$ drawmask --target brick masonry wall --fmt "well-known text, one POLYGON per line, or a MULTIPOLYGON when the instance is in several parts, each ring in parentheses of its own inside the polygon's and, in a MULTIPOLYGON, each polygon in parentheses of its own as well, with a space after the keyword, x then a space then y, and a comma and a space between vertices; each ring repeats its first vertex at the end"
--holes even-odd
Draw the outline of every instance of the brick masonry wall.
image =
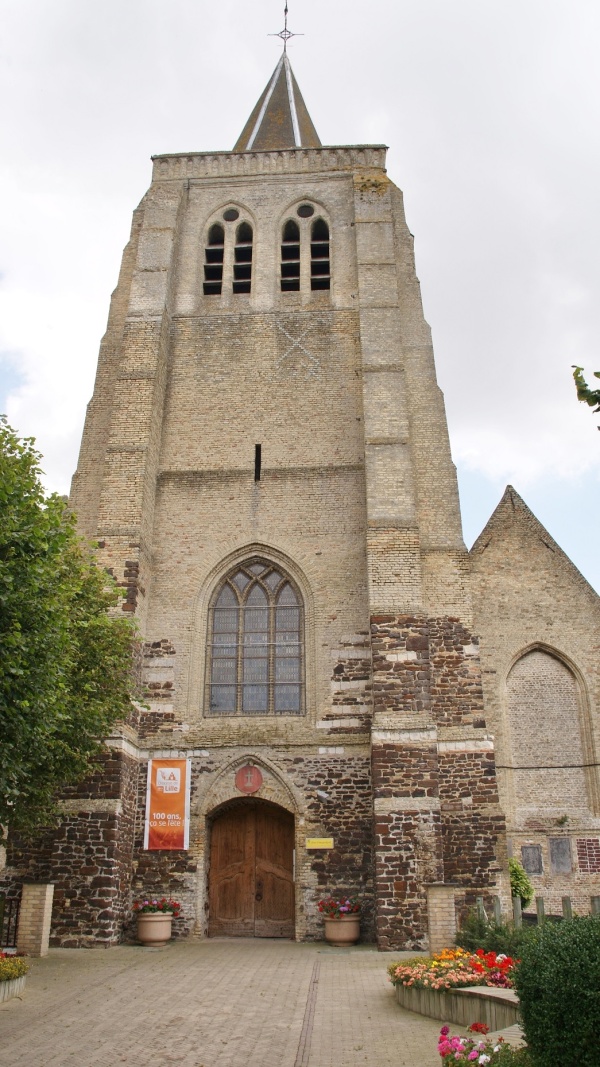
POLYGON ((590 817, 590 800, 587 794, 587 780, 585 764, 591 761, 582 739, 577 684, 573 673, 556 658, 541 650, 533 650, 520 658, 509 673, 507 680, 507 713, 509 734, 512 740, 511 764, 517 768, 512 773, 512 785, 518 817, 524 824, 548 805, 557 812, 557 818, 566 813, 573 814, 578 810, 584 819, 590 817), (560 754, 556 745, 557 736, 561 738, 560 754))
POLYGON ((545 896, 547 910, 560 913, 560 897, 570 895, 577 911, 589 912, 591 896, 600 895, 600 873, 577 861, 577 840, 600 838, 598 710, 600 706, 600 600, 513 488, 509 488, 471 551, 475 623, 480 636, 482 671, 487 721, 496 738, 498 777, 501 801, 506 814, 509 848, 520 859, 522 847, 537 846, 541 849, 543 872, 529 875, 538 895, 545 896), (549 852, 549 839, 564 836, 571 838, 572 872, 553 872, 549 852))
POLYGON ((121 940, 123 921, 129 907, 135 793, 137 789, 137 762, 122 753, 114 753, 101 760, 101 770, 91 779, 69 792, 62 803, 64 814, 58 827, 28 841, 10 834, 6 868, 3 873, 7 883, 17 884, 25 880, 53 883, 55 888, 52 912, 51 945, 63 947, 81 947, 96 943, 111 944, 121 940))
POLYGON ((458 619, 375 615, 372 620, 374 720, 373 741, 373 774, 376 821, 376 884, 379 946, 385 948, 423 948, 427 946, 427 885, 435 882, 466 886, 473 893, 497 890, 500 865, 506 858, 503 816, 499 808, 492 739, 488 735, 484 718, 477 641, 458 619))
MULTIPOLYGON (((182 902, 182 917, 174 922, 174 936, 205 933, 208 914, 208 881, 210 869, 210 834, 212 821, 225 806, 244 801, 244 795, 235 787, 235 769, 250 760, 261 769, 263 784, 252 800, 267 800, 291 811, 296 822, 296 931, 299 938, 322 939, 322 919, 317 908, 318 900, 331 894, 351 893, 360 896, 363 902, 361 922, 363 940, 373 940, 372 795, 369 753, 362 748, 321 746, 319 751, 298 753, 254 748, 250 754, 240 750, 232 764, 232 750, 215 748, 192 756, 192 779, 190 851, 157 852, 143 850, 145 776, 140 774, 133 866, 132 899, 150 894, 171 896, 182 902), (333 838, 333 849, 311 850, 306 847, 307 838, 333 838)), ((127 932, 133 935, 133 922, 128 923, 127 932)))

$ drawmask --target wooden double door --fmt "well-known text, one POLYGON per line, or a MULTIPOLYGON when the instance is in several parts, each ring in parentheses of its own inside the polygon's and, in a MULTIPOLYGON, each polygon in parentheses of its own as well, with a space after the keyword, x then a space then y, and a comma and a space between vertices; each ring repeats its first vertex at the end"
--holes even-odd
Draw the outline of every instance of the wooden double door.
POLYGON ((269 801, 243 800, 219 814, 212 823, 209 878, 209 936, 270 937, 294 937, 294 817, 288 812, 269 801))

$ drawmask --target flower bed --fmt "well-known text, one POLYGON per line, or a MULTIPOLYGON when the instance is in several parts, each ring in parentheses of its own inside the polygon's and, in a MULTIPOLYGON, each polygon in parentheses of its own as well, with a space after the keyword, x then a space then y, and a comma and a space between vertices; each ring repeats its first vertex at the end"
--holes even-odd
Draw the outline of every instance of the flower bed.
POLYGON ((525 1049, 515 1050, 504 1042, 502 1037, 492 1040, 486 1037, 489 1029, 487 1025, 477 1022, 469 1026, 470 1036, 466 1037, 451 1035, 449 1026, 443 1026, 438 1039, 438 1052, 444 1065, 472 1067, 477 1064, 493 1066, 498 1065, 522 1065, 531 1064, 525 1049))
POLYGON ((430 957, 416 957, 401 963, 392 963, 388 969, 389 978, 393 984, 442 992, 468 986, 492 986, 498 988, 512 988, 511 972, 516 962, 510 957, 492 952, 486 953, 480 948, 474 954, 458 948, 447 949, 430 957))

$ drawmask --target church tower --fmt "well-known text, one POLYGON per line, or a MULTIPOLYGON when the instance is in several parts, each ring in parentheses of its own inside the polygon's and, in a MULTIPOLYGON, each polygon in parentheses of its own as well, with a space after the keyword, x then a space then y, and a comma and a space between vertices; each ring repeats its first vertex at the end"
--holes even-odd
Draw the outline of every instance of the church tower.
POLYGON ((232 151, 156 156, 150 188, 136 211, 102 347, 71 498, 83 534, 98 543, 100 560, 126 590, 122 609, 135 615, 144 643, 147 704, 111 743, 120 791, 114 818, 117 835, 130 839, 135 863, 115 865, 114 914, 124 916, 131 896, 150 891, 182 898, 186 928, 195 932, 320 937, 319 898, 344 890, 363 898, 363 935, 395 949, 424 946, 450 882, 452 897, 500 892, 499 871, 505 860, 504 822, 496 789, 493 742, 486 726, 456 479, 401 192, 386 175, 384 145, 321 146, 285 51, 232 151), (178 852, 142 848, 147 760, 160 757, 191 761, 189 848, 178 852))
POLYGON ((558 912, 566 895, 581 914, 600 902, 600 600, 511 486, 469 554, 462 540, 457 484, 401 192, 387 176, 382 145, 322 146, 301 94, 285 51, 232 150, 155 156, 151 186, 136 210, 102 346, 71 497, 82 535, 97 545, 99 561, 123 588, 122 610, 135 618, 142 643, 145 698, 109 739, 101 770, 62 799, 62 823, 33 843, 11 838, 0 887, 17 897, 24 879, 53 883, 52 943, 64 946, 113 944, 132 934, 132 900, 149 895, 174 897, 183 904, 175 935, 322 938, 321 899, 346 893, 361 898, 361 937, 386 949, 441 948, 452 943, 457 919, 479 897, 509 909, 508 854, 521 859, 548 913, 558 912))

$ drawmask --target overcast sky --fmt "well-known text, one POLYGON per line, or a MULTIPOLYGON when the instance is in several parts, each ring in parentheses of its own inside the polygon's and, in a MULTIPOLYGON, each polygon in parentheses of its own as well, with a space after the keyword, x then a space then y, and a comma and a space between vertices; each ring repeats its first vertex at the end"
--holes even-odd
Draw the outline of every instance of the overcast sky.
MULTIPOLYGON (((427 319, 432 326, 439 380, 445 394, 452 446, 459 473, 466 542, 472 544, 510 482, 595 588, 600 590, 600 435, 592 409, 576 402, 570 364, 600 371, 600 3, 596 0, 378 0, 289 0, 289 28, 299 34, 288 45, 292 66, 323 144, 387 143, 389 176, 404 192, 427 319)), ((76 462, 86 404, 92 393, 97 354, 134 208, 150 183, 152 153, 231 149, 279 57, 283 10, 280 0, 108 0, 0 0, 2 27, 0 46, 0 405, 19 434, 36 437, 49 488, 67 493, 76 462)))

